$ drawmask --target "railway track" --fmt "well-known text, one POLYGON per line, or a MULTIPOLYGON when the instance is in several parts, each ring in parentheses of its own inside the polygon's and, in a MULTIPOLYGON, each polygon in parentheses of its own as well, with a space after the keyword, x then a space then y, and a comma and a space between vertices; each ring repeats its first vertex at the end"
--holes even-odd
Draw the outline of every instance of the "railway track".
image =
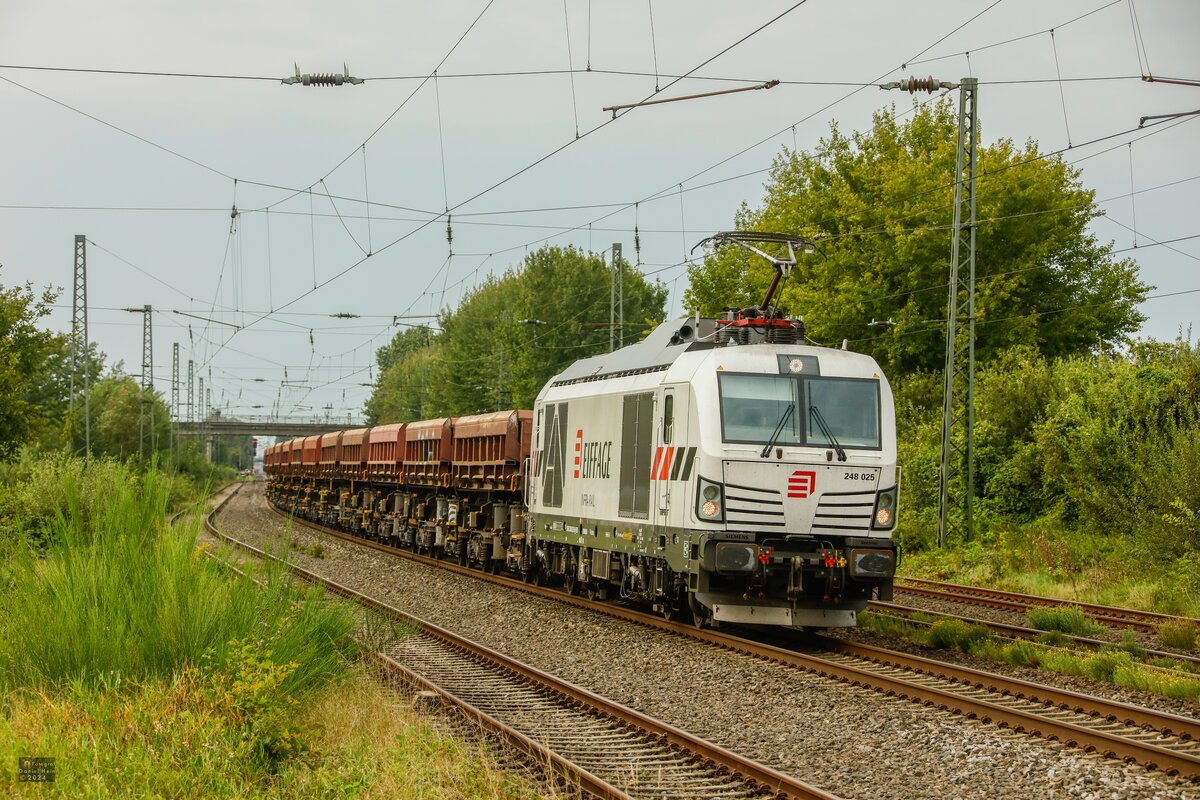
MULTIPOLYGON (((519 751, 533 763, 550 769, 585 795, 606 798, 801 798, 836 800, 835 796, 520 662, 295 565, 286 566, 301 579, 414 627, 416 633, 373 656, 373 664, 389 677, 439 697, 519 751)), ((206 517, 205 528, 213 535, 257 557, 276 561, 280 559, 220 531, 215 524, 220 506, 206 517)))
MULTIPOLYGON (((868 610, 904 618, 916 625, 927 625, 932 624, 913 617, 921 616, 960 620, 972 624, 984 626, 1001 636, 1017 639, 1036 640, 1046 632, 1028 627, 984 620, 961 615, 930 611, 888 602, 872 601, 868 606, 868 610)), ((1145 648, 1145 654, 1150 657, 1169 659, 1193 665, 1200 673, 1200 657, 1175 652, 1145 648)), ((1112 647, 1114 642, 1069 634, 1060 634, 1072 643, 1081 647, 1096 650, 1106 647, 1112 647)))
POLYGON ((1152 633, 1164 622, 1183 622, 1200 625, 1198 619, 1089 603, 1075 602, 1000 590, 911 578, 897 579, 897 590, 909 594, 979 606, 1024 612, 1037 608, 1072 606, 1079 608, 1096 622, 1111 627, 1132 629, 1152 633))
POLYGON ((529 593, 697 639, 718 646, 959 714, 1112 758, 1200 782, 1200 720, 1144 708, 883 649, 819 638, 816 650, 806 652, 666 620, 637 610, 568 595, 558 590, 525 584, 519 581, 419 555, 293 517, 277 508, 274 512, 301 525, 364 546, 481 579, 518 588, 529 593))

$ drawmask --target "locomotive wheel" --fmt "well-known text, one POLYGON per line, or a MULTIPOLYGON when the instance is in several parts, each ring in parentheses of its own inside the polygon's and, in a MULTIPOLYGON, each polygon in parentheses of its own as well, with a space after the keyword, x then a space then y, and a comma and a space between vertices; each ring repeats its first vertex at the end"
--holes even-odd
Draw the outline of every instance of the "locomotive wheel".
POLYGON ((584 596, 590 601, 594 601, 598 599, 600 594, 600 588, 595 580, 588 580, 584 586, 584 596))
POLYGON ((572 569, 567 572, 564 576, 563 586, 566 593, 573 596, 577 595, 579 588, 579 582, 576 576, 576 572, 572 569))
POLYGON ((668 597, 664 599, 660 613, 664 620, 669 621, 677 621, 681 619, 683 615, 683 609, 681 608, 677 597, 668 597))
POLYGON ((693 592, 688 592, 688 602, 692 615, 692 621, 694 626, 698 629, 704 629, 710 625, 709 609, 697 601, 693 592))

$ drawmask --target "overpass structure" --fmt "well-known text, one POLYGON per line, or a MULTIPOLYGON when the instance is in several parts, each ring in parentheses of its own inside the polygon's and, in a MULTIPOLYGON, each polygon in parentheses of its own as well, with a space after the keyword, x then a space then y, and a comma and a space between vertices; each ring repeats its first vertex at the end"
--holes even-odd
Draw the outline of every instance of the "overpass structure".
POLYGON ((212 417, 202 422, 173 422, 174 432, 178 435, 197 435, 207 437, 229 435, 271 436, 287 438, 313 435, 363 426, 362 422, 349 419, 311 418, 294 419, 271 417, 212 417))

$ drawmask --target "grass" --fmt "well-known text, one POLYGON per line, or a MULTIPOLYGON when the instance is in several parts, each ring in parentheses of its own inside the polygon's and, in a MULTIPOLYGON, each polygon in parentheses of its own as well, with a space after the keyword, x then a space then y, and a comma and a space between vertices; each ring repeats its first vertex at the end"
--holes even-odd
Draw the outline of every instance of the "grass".
POLYGON ((906 550, 900 569, 901 576, 963 583, 1043 596, 1069 602, 1086 602, 1200 618, 1200 557, 1194 552, 1173 558, 1147 550, 1141 542, 1117 537, 1101 540, 1068 529, 1067 523, 992 523, 976 540, 966 544, 951 544, 942 549, 906 550))
POLYGON ((1168 659, 1154 659, 1149 662, 1139 661, 1146 653, 1134 640, 1123 638, 1122 643, 1094 651, 1074 651, 1058 645, 1070 643, 1059 630, 1042 634, 1036 642, 1020 640, 1009 641, 994 637, 986 627, 954 619, 942 619, 925 628, 891 615, 863 611, 859 616, 859 626, 885 635, 903 639, 922 646, 958 651, 991 661, 1038 668, 1062 674, 1082 676, 1159 695, 1200 703, 1200 678, 1192 678, 1185 664, 1168 659))
POLYGON ((1200 626, 1182 621, 1167 621, 1157 626, 1157 635, 1161 644, 1166 647, 1188 651, 1196 648, 1197 640, 1200 635, 1200 626))
POLYGON ((169 531, 165 521, 170 493, 167 481, 154 470, 141 474, 113 462, 93 462, 84 473, 65 472, 55 489, 64 507, 38 531, 45 547, 35 547, 27 531, 23 544, 9 547, 11 559, 5 566, 10 586, 3 596, 7 613, 0 617, 0 688, 50 688, 78 681, 93 685, 174 675, 188 665, 222 669, 238 663, 243 645, 251 644, 278 665, 295 664, 281 683, 281 691, 294 696, 331 679, 354 651, 354 617, 344 608, 323 603, 319 592, 293 588, 280 567, 266 567, 256 576, 265 589, 246 578, 232 579, 195 549, 198 520, 169 531))
POLYGON ((440 735, 403 702, 385 694, 377 683, 358 672, 315 693, 296 722, 306 733, 304 751, 270 769, 254 758, 242 723, 226 704, 222 687, 194 670, 173 679, 99 689, 77 687, 58 693, 23 691, 10 696, 0 719, 0 760, 11 766, 20 755, 34 754, 56 758, 56 781, 51 784, 16 783, 10 769, 0 770, 0 794, 9 797, 50 797, 79 798, 146 797, 269 799, 334 798, 394 799, 419 798, 511 798, 543 796, 541 786, 500 770, 485 749, 440 735))
POLYGON ((1073 606, 1031 607, 1027 612, 1027 619, 1029 626, 1042 631, 1056 631, 1067 634, 1082 636, 1096 635, 1105 631, 1104 627, 1085 615, 1079 607, 1073 606))
POLYGON ((13 783, 14 773, 0 769, 0 796, 305 798, 310 797, 518 797, 536 793, 487 766, 479 753, 437 735, 355 672, 356 641, 395 640, 396 628, 324 598, 319 590, 293 586, 281 566, 267 562, 239 578, 196 550, 197 518, 170 529, 165 520, 174 493, 171 479, 153 469, 141 473, 117 462, 53 460, 33 467, 24 482, 4 487, 0 540, 0 762, 12 765, 20 755, 56 758, 56 782, 49 785, 13 783), (13 513, 12 500, 41 492, 55 501, 13 513))

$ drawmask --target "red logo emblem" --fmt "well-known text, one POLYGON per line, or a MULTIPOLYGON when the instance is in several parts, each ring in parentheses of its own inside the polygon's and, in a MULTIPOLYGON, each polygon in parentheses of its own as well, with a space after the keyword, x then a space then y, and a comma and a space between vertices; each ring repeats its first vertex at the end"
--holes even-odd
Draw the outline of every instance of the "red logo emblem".
POLYGON ((815 489, 815 481, 816 475, 814 471, 802 470, 797 470, 791 474, 788 480, 788 497, 804 499, 812 495, 815 489))

